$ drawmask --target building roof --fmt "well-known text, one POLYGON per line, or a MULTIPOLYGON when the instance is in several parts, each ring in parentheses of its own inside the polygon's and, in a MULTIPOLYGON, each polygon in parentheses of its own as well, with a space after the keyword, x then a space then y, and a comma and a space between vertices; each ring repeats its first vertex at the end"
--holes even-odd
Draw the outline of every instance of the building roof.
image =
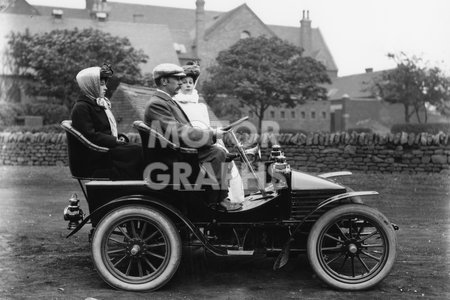
MULTIPOLYGON (((2 12, 26 16, 20 20, 29 20, 24 24, 31 28, 37 20, 42 23, 42 19, 36 18, 31 22, 30 16, 35 17, 39 16, 49 18, 45 26, 41 24, 37 26, 40 30, 49 31, 58 28, 68 28, 65 23, 77 23, 79 28, 92 27, 107 31, 114 35, 128 37, 133 46, 137 49, 142 49, 150 58, 148 63, 143 65, 142 69, 144 73, 150 72, 157 63, 164 62, 179 63, 180 59, 196 59, 193 48, 195 36, 196 10, 190 9, 115 2, 106 2, 109 19, 105 22, 96 22, 91 16, 90 8, 80 9, 66 8, 55 6, 32 6, 24 0, 7 0, 5 6, 0 8, 2 12), (56 8, 63 11, 63 16, 59 23, 53 22, 52 11, 56 8), (76 22, 70 20, 88 20, 76 22), (182 51, 175 51, 175 47, 182 51)), ((220 30, 229 23, 241 18, 244 23, 250 18, 260 24, 262 32, 269 35, 275 35, 295 45, 300 47, 300 27, 269 25, 263 23, 247 4, 243 4, 227 12, 209 11, 205 9, 205 38, 220 30)), ((324 64, 328 70, 337 73, 337 66, 331 54, 319 29, 312 28, 312 41, 313 57, 324 64)), ((23 27, 20 21, 13 24, 20 24, 16 29, 8 25, 8 29, 17 31, 23 27)), ((92 0, 87 0, 86 3, 92 3, 92 0)), ((0 28, 0 32, 5 30, 0 28)))
POLYGON ((242 11, 245 10, 251 14, 255 19, 259 21, 260 25, 267 27, 268 32, 272 34, 273 35, 275 35, 269 27, 261 21, 261 20, 245 3, 219 16, 215 22, 208 27, 207 28, 205 32, 205 39, 207 39, 209 35, 213 34, 216 30, 220 28, 225 24, 233 20, 233 17, 238 14, 242 11))
MULTIPOLYGON (((319 28, 311 28, 312 40, 312 49, 320 49, 315 51, 311 55, 312 57, 321 62, 327 67, 327 70, 337 71, 338 70, 337 66, 329 49, 321 33, 319 28)), ((295 45, 298 46, 301 44, 300 39, 300 29, 296 27, 283 26, 275 25, 267 25, 278 37, 295 45)))
MULTIPOLYGON (((180 58, 186 57, 191 58, 195 56, 192 51, 192 47, 195 36, 195 29, 196 13, 195 9, 178 8, 115 2, 107 2, 109 10, 109 21, 115 21, 131 23, 140 23, 163 24, 167 26, 170 30, 173 42, 184 46, 187 52, 179 54, 180 58)), ((207 37, 223 25, 233 19, 233 16, 244 10, 248 10, 262 25, 266 27, 268 32, 281 38, 297 46, 300 46, 300 27, 281 26, 264 24, 254 12, 249 8, 247 4, 243 4, 227 12, 209 11, 205 9, 205 37, 207 37)), ((313 53, 313 58, 319 60, 326 66, 328 70, 337 71, 337 66, 331 54, 319 29, 317 28, 312 28, 312 49, 319 49, 313 53)), ((61 8, 64 12, 64 16, 68 18, 79 18, 90 19, 88 9, 75 9, 61 8)), ((35 6, 41 15, 51 15, 53 7, 45 6, 35 6)))
POLYGON ((344 98, 355 100, 374 99, 373 95, 369 88, 374 79, 382 74, 383 71, 378 71, 374 72, 369 72, 340 77, 334 79, 331 85, 327 86, 328 92, 328 96, 330 100, 336 100, 344 98))
POLYGON ((173 49, 173 41, 168 26, 161 24, 148 24, 128 23, 111 21, 105 22, 100 22, 93 20, 73 19, 65 17, 57 20, 51 16, 29 15, 2 14, 0 21, 0 45, 6 45, 6 35, 12 31, 17 32, 24 32, 27 28, 31 33, 48 32, 55 29, 71 29, 76 27, 80 29, 89 28, 98 29, 116 36, 128 38, 135 49, 142 49, 144 53, 149 56, 148 62, 142 65, 141 69, 143 73, 150 73, 156 65, 162 62, 178 63, 178 58, 175 51, 167 51, 167 49, 173 49), (143 36, 141 32, 147 33, 143 36))
POLYGON ((9 0, 5 1, 1 1, 0 4, 0 13, 20 14, 35 15, 39 15, 39 11, 34 7, 28 3, 24 0, 9 0))

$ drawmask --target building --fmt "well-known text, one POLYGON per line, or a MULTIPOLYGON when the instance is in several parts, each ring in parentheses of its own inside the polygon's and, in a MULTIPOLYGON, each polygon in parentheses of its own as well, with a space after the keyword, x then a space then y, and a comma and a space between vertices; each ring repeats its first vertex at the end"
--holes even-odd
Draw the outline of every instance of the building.
MULTIPOLYGON (((81 29, 91 27, 122 37, 127 37, 135 48, 143 50, 149 57, 149 61, 141 66, 143 73, 149 73, 158 63, 165 62, 183 64, 190 60, 200 60, 203 70, 214 63, 215 58, 220 51, 226 49, 243 37, 265 35, 269 37, 276 36, 304 49, 306 55, 311 56, 325 65, 331 78, 336 78, 338 70, 331 53, 319 29, 312 27, 308 11, 303 11, 300 21, 300 26, 294 27, 264 24, 248 5, 243 4, 227 12, 208 11, 204 9, 205 0, 195 0, 195 9, 186 9, 113 2, 102 0, 86 0, 86 8, 78 9, 44 6, 32 6, 25 0, 2 0, 0 4, 0 45, 5 45, 7 34, 12 31, 24 31, 28 29, 31 33, 46 32, 56 29, 67 29, 77 27, 81 29)), ((271 108, 267 113, 267 118, 280 123, 285 128, 291 130, 303 128, 322 130, 329 130, 330 113, 325 103, 313 103, 293 109, 271 108)), ((203 71, 202 78, 206 78, 207 74, 203 71)))
MULTIPOLYGON (((375 78, 382 75, 382 72, 389 72, 389 70, 374 72, 371 68, 367 68, 364 73, 350 75, 335 78, 331 85, 327 86, 330 105, 330 131, 343 131, 355 129, 370 129, 374 132, 382 134, 389 132, 393 124, 404 123, 404 106, 398 103, 394 104, 384 101, 380 98, 375 96, 370 88, 375 78)), ((435 112, 428 111, 428 122, 432 123, 449 122, 446 118, 435 112)), ((417 117, 413 114, 410 119, 410 123, 418 123, 417 117)))

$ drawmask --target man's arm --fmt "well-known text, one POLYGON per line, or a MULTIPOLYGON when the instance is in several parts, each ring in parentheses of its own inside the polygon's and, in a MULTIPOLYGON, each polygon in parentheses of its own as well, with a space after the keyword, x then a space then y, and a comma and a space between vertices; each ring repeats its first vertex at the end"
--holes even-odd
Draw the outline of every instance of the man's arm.
POLYGON ((177 121, 173 115, 168 103, 166 101, 157 99, 152 99, 146 109, 145 114, 145 121, 147 125, 159 131, 162 130, 162 134, 171 140, 171 141, 184 147, 199 148, 206 145, 211 145, 215 143, 216 140, 213 129, 205 129, 195 128, 187 124, 183 124, 177 121))

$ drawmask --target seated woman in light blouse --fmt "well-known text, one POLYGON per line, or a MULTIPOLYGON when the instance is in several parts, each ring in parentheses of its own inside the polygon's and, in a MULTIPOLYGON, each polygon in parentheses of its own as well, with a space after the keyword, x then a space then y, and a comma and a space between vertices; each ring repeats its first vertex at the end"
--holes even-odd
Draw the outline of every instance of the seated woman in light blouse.
MULTIPOLYGON (((194 127, 206 128, 210 128, 210 120, 207 105, 200 101, 198 92, 195 87, 196 87, 197 81, 200 74, 200 67, 196 64, 191 62, 184 66, 183 65, 184 72, 187 76, 182 79, 182 85, 180 91, 172 98, 178 103, 185 113, 194 127)), ((228 196, 231 202, 242 202, 244 199, 244 192, 242 180, 237 167, 234 162, 231 162, 229 173, 231 175, 229 181, 228 196)), ((221 139, 216 144, 216 146, 226 149, 221 139)))

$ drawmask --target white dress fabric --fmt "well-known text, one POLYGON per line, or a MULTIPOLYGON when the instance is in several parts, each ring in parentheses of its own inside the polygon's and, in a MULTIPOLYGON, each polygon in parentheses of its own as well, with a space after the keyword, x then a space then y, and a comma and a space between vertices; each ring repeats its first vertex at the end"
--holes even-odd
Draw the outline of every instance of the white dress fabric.
MULTIPOLYGON (((186 94, 178 93, 172 98, 178 103, 185 113, 193 126, 205 129, 210 128, 210 120, 208 112, 207 105, 199 102, 199 96, 197 91, 195 88, 192 94, 186 94)), ((229 191, 228 196, 231 202, 243 202, 245 197, 244 190, 242 179, 235 163, 231 162, 230 164, 228 190, 229 191)), ((228 152, 221 139, 216 144, 216 146, 224 148, 228 152)))

